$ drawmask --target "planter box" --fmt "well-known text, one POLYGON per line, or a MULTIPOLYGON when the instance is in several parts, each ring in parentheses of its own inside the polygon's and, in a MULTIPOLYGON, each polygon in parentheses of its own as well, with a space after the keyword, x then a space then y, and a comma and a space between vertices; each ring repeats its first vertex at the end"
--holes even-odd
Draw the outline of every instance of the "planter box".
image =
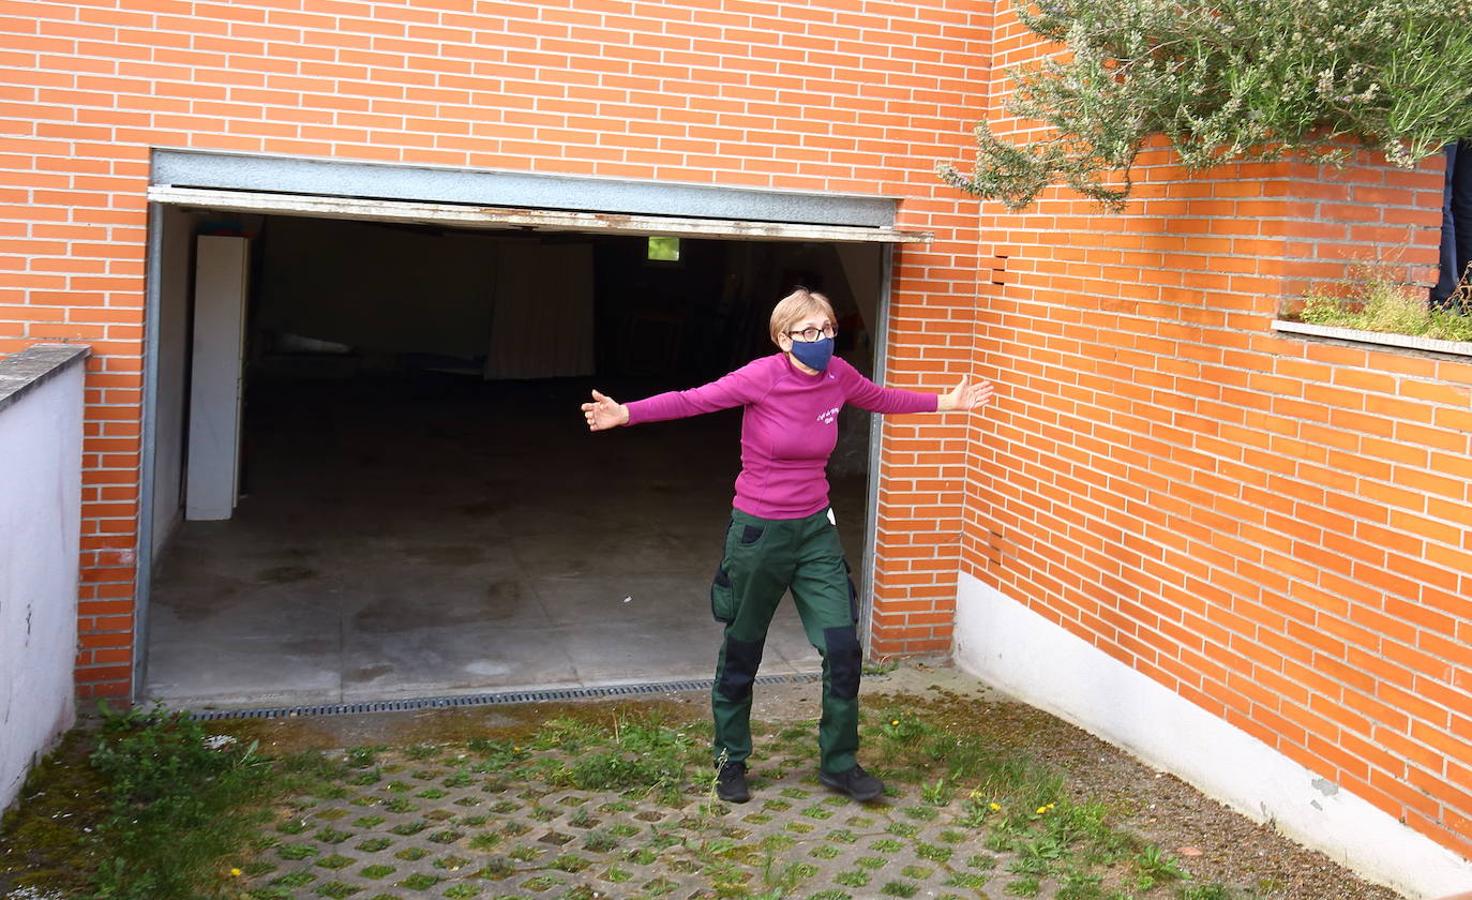
POLYGON ((1353 342, 1403 348, 1461 356, 1472 357, 1472 342, 1443 340, 1414 336, 1314 324, 1279 319, 1271 323, 1275 331, 1329 338, 1353 342))

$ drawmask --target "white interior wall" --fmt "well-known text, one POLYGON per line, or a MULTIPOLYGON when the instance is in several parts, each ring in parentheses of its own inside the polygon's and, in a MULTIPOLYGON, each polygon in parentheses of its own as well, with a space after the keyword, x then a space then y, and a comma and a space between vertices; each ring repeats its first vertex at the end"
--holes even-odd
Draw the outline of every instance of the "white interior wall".
POLYGON ((244 333, 250 263, 250 239, 238 236, 209 235, 195 238, 194 295, 189 383, 188 455, 185 479, 185 517, 191 520, 222 520, 231 518, 238 496, 244 333))
POLYGON ((161 256, 160 298, 158 321, 150 324, 159 332, 155 436, 152 559, 156 566, 170 538, 182 519, 182 489, 186 387, 186 367, 188 359, 190 278, 193 217, 176 207, 162 207, 163 223, 161 245, 157 251, 161 256))
POLYGON ((1472 864, 1285 756, 1244 731, 1211 714, 968 574, 961 574, 958 585, 954 656, 960 667, 1011 696, 1063 718, 1177 776, 1256 821, 1273 821, 1279 831, 1364 875, 1415 897, 1436 898, 1472 889, 1472 864))
POLYGON ((0 544, 0 810, 15 798, 34 759, 74 722, 73 679, 77 642, 77 601, 81 498, 81 455, 84 364, 77 361, 0 409, 0 544))

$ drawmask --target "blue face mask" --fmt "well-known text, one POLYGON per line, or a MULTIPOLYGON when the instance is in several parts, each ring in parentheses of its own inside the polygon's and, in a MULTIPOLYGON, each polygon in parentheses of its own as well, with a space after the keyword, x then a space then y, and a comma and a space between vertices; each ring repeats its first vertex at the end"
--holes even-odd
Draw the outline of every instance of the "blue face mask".
POLYGON ((834 338, 825 337, 816 341, 810 342, 793 341, 791 353, 800 362, 811 369, 821 372, 825 370, 833 354, 834 344, 834 338))

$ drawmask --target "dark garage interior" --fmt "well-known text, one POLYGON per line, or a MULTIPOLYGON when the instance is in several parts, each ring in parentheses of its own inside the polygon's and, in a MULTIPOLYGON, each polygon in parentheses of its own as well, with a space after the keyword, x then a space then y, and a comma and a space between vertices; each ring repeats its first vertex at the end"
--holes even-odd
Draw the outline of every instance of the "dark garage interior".
MULTIPOLYGON (((621 401, 700 384, 771 351, 767 319, 774 302, 798 283, 830 294, 840 319, 839 353, 866 373, 873 371, 875 311, 882 291, 883 245, 730 240, 447 228, 429 225, 196 213, 171 219, 181 249, 200 233, 247 238, 249 273, 245 310, 238 502, 224 521, 179 521, 164 537, 150 599, 145 697, 191 705, 319 704, 543 687, 711 677, 721 630, 710 614, 708 587, 719 557, 739 458, 740 410, 601 434, 587 433, 578 408, 594 386, 621 401)), ((830 470, 834 510, 857 573, 867 520, 868 416, 848 409, 830 470)), ((763 673, 816 672, 819 662, 787 602, 771 628, 763 673)))

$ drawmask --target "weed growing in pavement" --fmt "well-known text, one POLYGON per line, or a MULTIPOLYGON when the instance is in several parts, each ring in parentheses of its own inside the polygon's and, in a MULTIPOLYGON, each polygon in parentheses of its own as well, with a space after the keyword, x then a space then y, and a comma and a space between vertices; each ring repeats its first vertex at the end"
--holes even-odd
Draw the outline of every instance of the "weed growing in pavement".
POLYGON ((864 663, 862 667, 862 676, 879 676, 888 674, 896 670, 899 663, 897 659, 882 659, 864 663))
POLYGON ((951 802, 954 793, 953 786, 943 777, 938 779, 932 784, 926 784, 922 786, 921 794, 924 801, 929 804, 940 807, 945 807, 951 802))
POLYGON ((719 771, 728 763, 728 752, 723 749, 701 783, 702 801, 698 808, 699 824, 702 830, 707 819, 720 808, 720 800, 718 794, 719 771))
POLYGON ((764 858, 762 872, 763 884, 778 897, 790 896, 790 892, 796 891, 801 883, 817 874, 818 868, 806 862, 793 862, 779 867, 779 861, 774 853, 768 852, 764 858))
POLYGON ((552 784, 568 784, 583 790, 625 791, 635 796, 645 796, 652 792, 676 796, 683 787, 692 743, 684 732, 654 720, 615 719, 613 735, 589 723, 564 718, 552 721, 530 741, 534 747, 558 747, 565 753, 588 751, 570 763, 556 763, 549 779, 552 784))
POLYGON ((359 769, 373 767, 379 753, 387 749, 383 746, 359 746, 348 749, 346 762, 349 767, 359 769))
POLYGON ((570 716, 563 716, 548 721, 540 728, 529 742, 530 747, 542 750, 554 749, 569 753, 576 753, 593 743, 602 743, 604 739, 604 729, 597 723, 570 716))
MULTIPOLYGON (((257 743, 213 738, 185 713, 157 707, 116 712, 103 703, 101 729, 89 763, 101 777, 108 809, 92 836, 106 850, 92 877, 95 896, 114 898, 181 898, 198 896, 206 885, 215 889, 243 871, 230 862, 271 817, 266 803, 279 794, 329 794, 338 792, 347 767, 313 752, 273 762, 258 755, 257 743)), ((371 752, 356 759, 360 766, 372 764, 371 752)))
POLYGON ((1166 856, 1160 848, 1154 845, 1145 845, 1132 859, 1135 869, 1135 885, 1142 891, 1150 889, 1158 883, 1177 881, 1189 877, 1176 859, 1166 856))
POLYGON ((607 790, 620 791, 632 788, 646 789, 666 782, 668 773, 644 759, 629 756, 618 750, 608 750, 591 754, 578 760, 558 774, 560 779, 582 790, 607 790))
MULTIPOLYGON (((963 729, 944 729, 929 723, 909 709, 889 709, 869 731, 878 742, 887 775, 898 770, 930 774, 919 780, 921 799, 929 806, 900 808, 901 813, 920 820, 920 812, 946 807, 960 790, 966 792, 955 818, 955 826, 978 832, 986 849, 1008 856, 1006 868, 1013 877, 1003 890, 1014 896, 1035 896, 1046 878, 1057 879, 1061 898, 1103 897, 1104 871, 1127 866, 1130 890, 1147 891, 1155 886, 1190 877, 1178 861, 1110 824, 1105 805, 1071 799, 1060 776, 1018 752, 997 748, 963 729)), ((885 852, 893 852, 892 841, 878 841, 870 846, 885 852)), ((910 829, 895 822, 888 831, 903 836, 910 829)), ((945 861, 934 853, 944 848, 926 846, 930 853, 921 857, 945 861)), ((1214 886, 1208 884, 1201 893, 1209 897, 1214 886)), ((983 882, 983 876, 962 880, 983 882)))
POLYGON ((469 770, 477 774, 497 774, 526 760, 530 753, 514 740, 492 740, 477 738, 467 742, 467 748, 474 754, 481 757, 480 761, 471 765, 469 770))
POLYGON ((583 844, 584 848, 592 852, 605 852, 615 849, 619 842, 617 837, 607 832, 595 831, 588 834, 583 844))

